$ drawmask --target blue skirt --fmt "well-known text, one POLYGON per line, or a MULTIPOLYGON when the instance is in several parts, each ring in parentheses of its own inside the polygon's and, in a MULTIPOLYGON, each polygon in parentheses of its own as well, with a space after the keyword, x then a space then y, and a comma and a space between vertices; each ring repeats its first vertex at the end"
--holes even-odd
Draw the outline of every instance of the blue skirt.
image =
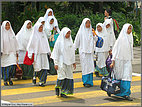
POLYGON ((89 73, 91 74, 83 75, 82 76, 83 85, 89 84, 89 85, 93 86, 93 73, 89 73))
POLYGON ((119 96, 129 96, 131 93, 131 89, 130 91, 131 85, 131 81, 125 81, 121 80, 120 89, 120 93, 114 95, 119 96))

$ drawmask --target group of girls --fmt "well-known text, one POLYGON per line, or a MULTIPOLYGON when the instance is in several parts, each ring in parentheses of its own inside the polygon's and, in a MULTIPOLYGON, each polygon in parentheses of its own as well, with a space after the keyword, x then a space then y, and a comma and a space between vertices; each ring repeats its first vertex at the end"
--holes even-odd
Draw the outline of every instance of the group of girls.
POLYGON ((10 85, 14 85, 11 79, 12 75, 12 71, 16 64, 16 56, 19 64, 23 65, 24 70, 24 75, 26 75, 30 72, 34 73, 33 74, 33 84, 36 84, 36 75, 39 79, 39 86, 45 86, 46 81, 47 77, 47 73, 49 69, 49 62, 48 55, 54 60, 55 68, 57 71, 58 76, 57 77, 57 82, 55 87, 56 95, 59 96, 61 92, 61 97, 67 98, 67 95, 73 94, 74 85, 73 76, 73 68, 76 69, 75 58, 75 50, 79 47, 79 52, 80 60, 82 71, 82 79, 84 87, 93 87, 93 73, 95 69, 94 66, 94 50, 98 57, 96 69, 99 73, 105 76, 109 75, 107 69, 106 71, 106 66, 105 61, 108 55, 108 52, 112 50, 113 59, 112 57, 113 62, 110 66, 114 68, 114 72, 116 76, 116 79, 121 80, 121 85, 122 91, 118 96, 125 96, 128 100, 130 93, 130 86, 132 75, 132 66, 131 62, 133 54, 133 42, 132 29, 132 25, 128 24, 124 25, 117 40, 115 38, 112 19, 105 19, 104 23, 98 23, 96 26, 96 35, 92 30, 91 20, 88 18, 84 18, 76 35, 74 43, 73 43, 71 35, 71 30, 65 26, 60 32, 57 20, 53 14, 53 10, 48 8, 44 17, 40 17, 34 26, 32 28, 32 22, 27 19, 19 32, 15 35, 12 29, 11 25, 9 21, 3 21, 1 28, 1 65, 4 82, 4 85, 8 85, 8 80, 10 85), (59 35, 52 52, 51 52, 48 40, 54 39, 54 35, 52 35, 52 29, 59 33, 59 35), (34 60, 33 67, 34 71, 32 71, 32 65, 24 65, 23 62, 25 55, 26 51, 28 51, 28 56, 31 60, 34 52, 34 60), (96 43, 98 39, 98 36, 102 37, 104 41, 103 48, 96 48, 96 43))

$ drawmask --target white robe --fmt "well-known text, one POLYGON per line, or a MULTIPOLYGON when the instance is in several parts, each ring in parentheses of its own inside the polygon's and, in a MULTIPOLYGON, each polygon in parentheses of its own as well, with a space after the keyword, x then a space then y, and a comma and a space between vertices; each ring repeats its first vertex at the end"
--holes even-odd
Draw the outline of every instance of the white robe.
POLYGON ((104 23, 105 28, 107 24, 110 24, 110 27, 105 29, 107 30, 107 31, 109 35, 109 43, 110 49, 112 49, 114 45, 116 40, 114 31, 113 26, 113 21, 112 20, 114 19, 110 18, 112 19, 106 19, 104 23))
POLYGON ((54 61, 55 65, 58 65, 58 71, 57 69, 58 79, 61 80, 66 78, 70 79, 73 79, 73 65, 75 62, 75 52, 71 36, 70 34, 70 38, 66 39, 68 38, 65 38, 65 36, 70 29, 65 27, 61 30, 61 31, 59 35, 59 38, 58 38, 56 43, 55 44, 53 51, 51 55, 51 57, 54 61))
POLYGON ((105 63, 108 56, 108 52, 110 48, 109 47, 109 42, 108 44, 109 40, 108 36, 109 36, 104 25, 102 23, 98 23, 96 26, 96 33, 98 36, 103 38, 104 42, 102 48, 97 48, 96 46, 96 51, 95 51, 98 57, 97 63, 96 63, 99 68, 102 68, 106 66, 106 63, 105 63), (97 26, 101 26, 102 27, 102 31, 100 32, 97 30, 97 26))
POLYGON ((115 62, 114 70, 114 74, 116 77, 116 79, 119 79, 128 81, 132 81, 132 68, 133 52, 133 37, 132 33, 128 34, 127 31, 127 30, 130 25, 133 26, 130 24, 124 24, 122 29, 116 42, 113 48, 112 53, 112 57, 113 55, 112 60, 116 61, 115 62))
POLYGON ((32 34, 32 30, 33 32, 32 28, 28 29, 27 28, 27 24, 30 23, 32 24, 33 23, 29 20, 25 21, 25 22, 19 32, 17 33, 16 38, 18 42, 19 48, 18 60, 18 64, 23 64, 23 63, 27 49, 27 45, 29 41, 32 34))
POLYGON ((18 44, 16 39, 15 34, 13 31, 13 30, 9 21, 4 21, 2 24, 1 29, 1 45, 2 43, 1 48, 2 55, 1 58, 1 67, 6 67, 12 65, 16 65, 16 61, 17 61, 16 57, 16 53, 18 53, 18 44), (8 22, 10 25, 10 29, 8 30, 5 29, 6 23, 8 22))
POLYGON ((33 62, 34 71, 40 71, 42 69, 49 69, 49 63, 47 55, 47 53, 51 53, 48 41, 48 39, 47 39, 45 34, 44 31, 40 32, 38 31, 40 26, 42 26, 41 23, 39 23, 35 25, 33 32, 27 47, 28 53, 28 57, 30 58, 32 57, 32 53, 34 53, 34 64, 33 62))
POLYGON ((88 19, 90 22, 90 19, 86 18, 82 21, 82 23, 80 27, 76 36, 74 44, 75 48, 75 49, 79 48, 79 52, 81 65, 82 69, 82 75, 84 75, 89 74, 94 72, 94 60, 93 56, 95 47, 94 48, 95 41, 93 37, 92 28, 92 26, 89 27, 91 28, 87 28, 86 29, 85 24, 88 19))

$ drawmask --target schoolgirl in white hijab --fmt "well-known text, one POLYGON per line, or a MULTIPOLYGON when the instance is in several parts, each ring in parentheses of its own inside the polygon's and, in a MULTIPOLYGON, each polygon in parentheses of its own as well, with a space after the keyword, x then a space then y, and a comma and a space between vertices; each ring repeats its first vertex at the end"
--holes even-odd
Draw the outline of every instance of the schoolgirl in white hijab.
MULTIPOLYGON (((39 23, 35 25, 33 32, 27 47, 28 53, 29 58, 32 58, 32 53, 34 53, 34 65, 33 63, 34 71, 37 72, 38 72, 38 76, 40 80, 39 84, 40 86, 44 86, 44 84, 46 80, 45 81, 47 74, 47 70, 49 70, 49 63, 47 55, 47 53, 51 54, 50 48, 49 45, 48 40, 44 32, 43 31, 43 25, 40 23, 39 23)), ((35 74, 33 78, 33 83, 36 84, 36 79, 35 74)))
MULTIPOLYGON (((47 36, 47 39, 48 37, 49 39, 52 34, 51 30, 52 31, 53 30, 55 22, 54 21, 54 17, 53 16, 49 16, 46 22, 45 23, 45 32, 47 36)), ((54 35, 53 34, 53 36, 54 36, 54 35)))
POLYGON ((70 34, 71 32, 70 28, 64 27, 61 31, 57 40, 54 47, 53 51, 51 55, 51 57, 54 61, 55 65, 55 68, 57 71, 58 76, 56 88, 56 95, 59 95, 59 88, 61 88, 61 97, 66 97, 66 95, 71 94, 73 94, 73 71, 72 67, 76 68, 75 61, 75 52, 72 39, 70 34), (68 86, 65 86, 66 85, 68 86))
POLYGON ((19 48, 19 54, 18 63, 22 69, 23 71, 22 79, 27 79, 29 77, 30 79, 33 75, 33 66, 31 65, 24 65, 23 63, 27 49, 27 45, 29 41, 32 34, 33 29, 32 26, 32 22, 30 20, 26 20, 23 25, 19 32, 17 33, 16 38, 18 42, 19 48))
POLYGON ((37 21, 34 26, 38 23, 42 23, 43 27, 45 26, 45 21, 44 17, 40 17, 37 21))
MULTIPOLYGON (((45 22, 45 26, 49 16, 53 16, 54 20, 54 24, 55 22, 54 27, 56 26, 57 32, 60 33, 60 29, 59 29, 57 20, 54 15, 53 12, 53 11, 51 8, 47 9, 47 10, 44 16, 45 22)), ((47 27, 47 26, 46 25, 46 27, 47 27)))
POLYGON ((9 21, 4 21, 1 26, 1 64, 3 77, 4 81, 4 85, 8 86, 6 85, 8 85, 7 81, 9 81, 9 84, 12 85, 13 85, 13 83, 11 79, 13 72, 14 67, 17 67, 15 66, 16 64, 16 53, 18 58, 18 44, 16 39, 15 34, 9 21))
POLYGON ((129 95, 131 94, 130 87, 131 87, 132 75, 132 68, 133 52, 133 40, 132 29, 132 25, 128 23, 126 24, 124 24, 122 29, 117 40, 116 41, 114 46, 112 50, 112 61, 113 61, 111 65, 112 68, 114 65, 114 74, 117 80, 121 80, 121 93, 117 94, 117 96, 121 96, 125 98, 130 101, 132 101, 132 100, 129 95))
POLYGON ((96 26, 96 33, 98 36, 103 38, 104 42, 102 48, 97 48, 96 46, 96 51, 95 51, 98 57, 98 59, 96 64, 97 66, 96 65, 96 70, 100 72, 99 73, 105 76, 108 75, 108 71, 106 69, 106 63, 105 63, 108 56, 109 46, 109 41, 108 34, 105 27, 102 23, 98 23, 96 26))
POLYGON ((79 48, 79 52, 81 65, 82 69, 82 79, 84 86, 88 87, 93 86, 93 80, 94 64, 93 56, 94 54, 94 44, 97 44, 95 43, 94 42, 94 41, 92 29, 91 22, 89 18, 85 18, 84 20, 83 18, 82 24, 81 24, 75 39, 74 46, 75 44, 75 49, 79 48))
POLYGON ((112 20, 114 19, 110 18, 112 19, 106 19, 104 23, 104 27, 105 26, 107 31, 109 35, 109 43, 110 49, 112 49, 116 40, 113 27, 113 21, 112 20))

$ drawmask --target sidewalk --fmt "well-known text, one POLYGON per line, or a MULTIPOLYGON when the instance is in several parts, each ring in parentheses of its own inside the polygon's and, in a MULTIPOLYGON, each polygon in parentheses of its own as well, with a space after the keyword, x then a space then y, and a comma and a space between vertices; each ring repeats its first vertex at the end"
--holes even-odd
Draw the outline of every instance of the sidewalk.
MULTIPOLYGON (((141 64, 141 47, 135 47, 133 48, 134 51, 133 52, 134 52, 134 59, 132 63, 133 66, 133 68, 136 68, 136 69, 133 69, 133 72, 137 72, 137 73, 140 73, 141 72, 140 67, 142 66, 140 65, 141 64), (139 65, 140 65, 140 66, 139 65)), ((76 59, 76 70, 74 70, 74 72, 80 72, 81 71, 80 59, 79 59, 79 54, 76 54, 75 59, 76 59)))

